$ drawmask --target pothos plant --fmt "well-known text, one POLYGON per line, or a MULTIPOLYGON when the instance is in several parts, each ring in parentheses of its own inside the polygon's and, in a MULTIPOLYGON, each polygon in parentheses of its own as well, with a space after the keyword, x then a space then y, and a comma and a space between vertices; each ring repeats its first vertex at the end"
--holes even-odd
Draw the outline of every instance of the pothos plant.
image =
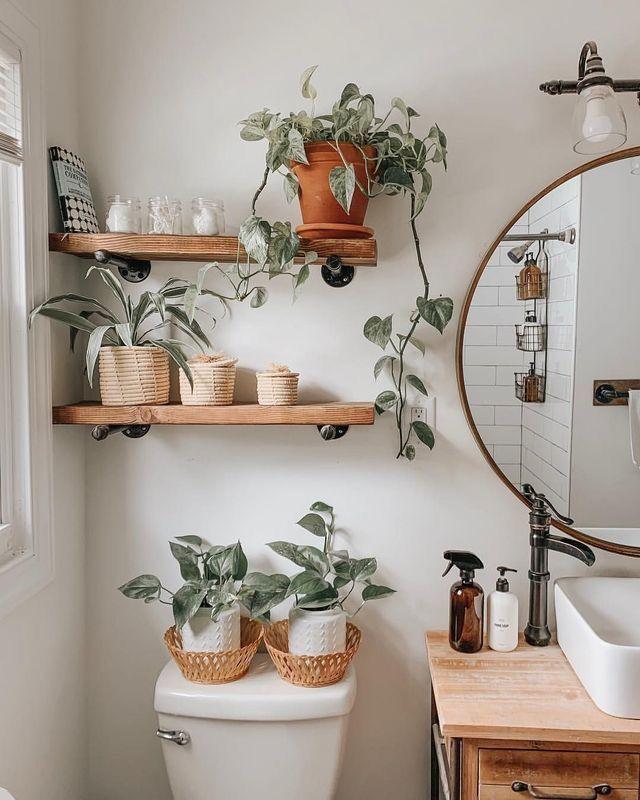
POLYGON ((246 595, 251 595, 251 589, 243 595, 242 581, 247 572, 248 564, 240 542, 224 546, 210 546, 198 535, 175 536, 176 541, 170 541, 170 550, 177 562, 184 583, 175 593, 165 587, 157 576, 150 574, 139 575, 121 586, 119 590, 128 598, 142 600, 146 603, 157 601, 172 606, 176 628, 180 630, 201 608, 210 609, 211 618, 216 621, 221 612, 238 602, 242 603, 246 595))
POLYGON ((360 602, 352 614, 357 613, 367 601, 386 597, 394 593, 394 589, 375 583, 373 579, 377 569, 377 560, 371 557, 359 559, 351 558, 347 550, 334 548, 335 526, 335 516, 333 507, 321 501, 315 501, 308 512, 296 524, 322 540, 322 546, 301 545, 282 541, 271 542, 267 545, 276 553, 294 563, 301 571, 290 577, 282 574, 268 575, 259 572, 249 573, 245 579, 245 586, 254 593, 245 599, 252 616, 265 618, 273 608, 290 597, 294 597, 294 606, 302 609, 313 610, 336 608, 344 609, 346 601, 355 593, 360 595, 360 602))
MULTIPOLYGON (((433 124, 423 136, 412 132, 412 121, 420 114, 398 97, 394 98, 384 116, 377 116, 374 97, 369 93, 362 93, 356 84, 348 82, 329 114, 315 116, 316 90, 311 81, 316 65, 304 71, 300 83, 302 96, 311 102, 310 112, 302 111, 285 115, 265 109, 252 114, 242 122, 241 138, 250 141, 266 140, 266 165, 262 181, 253 199, 252 214, 242 227, 240 237, 247 251, 260 262, 268 263, 270 249, 291 258, 300 244, 288 223, 270 223, 255 214, 256 201, 272 173, 282 174, 285 197, 290 202, 298 195, 299 184, 291 168, 292 162, 308 163, 304 147, 307 142, 325 141, 333 144, 343 162, 342 166, 334 167, 329 176, 331 191, 345 211, 349 211, 356 186, 370 198, 383 194, 409 196, 407 216, 422 285, 404 330, 393 332, 393 315, 370 317, 364 325, 364 336, 387 352, 374 364, 375 379, 384 373, 392 380, 393 388, 379 392, 375 403, 378 413, 394 411, 398 438, 397 456, 413 460, 416 453, 412 436, 431 449, 434 445, 434 433, 426 423, 419 421, 406 424, 407 396, 409 386, 426 396, 427 391, 422 379, 407 370, 407 348, 409 344, 424 356, 425 345, 416 335, 418 327, 424 322, 442 333, 453 315, 453 301, 447 297, 432 297, 416 223, 432 190, 431 166, 435 164, 447 165, 447 141, 444 132, 433 124), (343 156, 340 144, 346 142, 356 146, 368 165, 365 185, 358 181, 354 168, 343 156), (367 146, 374 146, 376 155, 370 158, 363 149, 367 146)), ((296 288, 308 278, 308 266, 304 265, 293 281, 296 288)))

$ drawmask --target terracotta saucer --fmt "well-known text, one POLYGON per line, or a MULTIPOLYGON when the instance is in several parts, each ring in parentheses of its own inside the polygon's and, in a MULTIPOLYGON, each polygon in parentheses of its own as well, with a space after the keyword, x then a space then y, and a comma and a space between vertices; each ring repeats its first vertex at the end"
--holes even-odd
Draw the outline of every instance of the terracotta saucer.
POLYGON ((308 239, 367 239, 373 237, 374 233, 373 229, 369 227, 358 225, 335 223, 312 223, 300 225, 296 229, 296 233, 303 238, 308 239))

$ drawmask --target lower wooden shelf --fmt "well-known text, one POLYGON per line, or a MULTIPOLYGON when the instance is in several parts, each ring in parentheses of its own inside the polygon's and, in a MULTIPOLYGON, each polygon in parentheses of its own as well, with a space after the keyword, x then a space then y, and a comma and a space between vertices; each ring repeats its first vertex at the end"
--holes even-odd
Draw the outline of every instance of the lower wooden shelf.
POLYGON ((374 423, 374 406, 370 403, 342 403, 336 402, 305 405, 283 406, 263 406, 255 404, 242 404, 227 406, 187 406, 180 404, 141 406, 106 406, 93 401, 53 407, 53 424, 99 425, 319 425, 370 425, 374 423))

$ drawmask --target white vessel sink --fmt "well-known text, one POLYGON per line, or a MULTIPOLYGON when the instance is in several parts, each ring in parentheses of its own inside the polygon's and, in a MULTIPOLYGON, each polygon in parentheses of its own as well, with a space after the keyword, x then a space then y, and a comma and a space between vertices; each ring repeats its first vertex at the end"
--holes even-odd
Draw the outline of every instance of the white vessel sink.
POLYGON ((640 578, 598 577, 559 578, 555 584, 555 602, 558 642, 578 677, 596 705, 607 714, 618 717, 640 719, 640 578))

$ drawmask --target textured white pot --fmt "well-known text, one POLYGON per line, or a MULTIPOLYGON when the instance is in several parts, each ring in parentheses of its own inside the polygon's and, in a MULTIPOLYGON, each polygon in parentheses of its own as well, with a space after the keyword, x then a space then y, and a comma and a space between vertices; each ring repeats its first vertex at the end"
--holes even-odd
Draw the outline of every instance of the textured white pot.
POLYGON ((346 651, 346 613, 339 608, 324 610, 306 610, 294 607, 289 614, 289 625, 288 638, 289 652, 296 655, 303 655, 314 656, 346 651))
POLYGON ((211 608, 201 608, 184 626, 181 631, 182 637, 183 650, 194 652, 224 652, 240 648, 241 640, 240 607, 235 603, 231 608, 225 610, 220 613, 217 620, 211 620, 211 608))

